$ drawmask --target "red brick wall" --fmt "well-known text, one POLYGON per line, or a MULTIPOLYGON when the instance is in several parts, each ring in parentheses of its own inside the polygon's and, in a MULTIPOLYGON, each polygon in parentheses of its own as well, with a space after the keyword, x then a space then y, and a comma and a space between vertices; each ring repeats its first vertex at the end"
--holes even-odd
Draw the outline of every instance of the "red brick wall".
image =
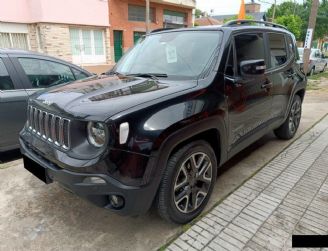
MULTIPOLYGON (((128 4, 138 5, 145 6, 145 0, 109 0, 109 19, 111 34, 111 46, 113 47, 113 30, 119 30, 123 31, 123 47, 124 51, 133 46, 134 45, 133 36, 134 31, 146 32, 145 22, 136 22, 128 21, 128 4)), ((156 14, 155 23, 151 23, 151 30, 154 29, 163 28, 163 17, 164 9, 169 10, 182 12, 186 13, 188 26, 192 26, 192 9, 183 8, 169 5, 158 4, 156 3, 151 3, 150 6, 151 8, 155 8, 156 14)))

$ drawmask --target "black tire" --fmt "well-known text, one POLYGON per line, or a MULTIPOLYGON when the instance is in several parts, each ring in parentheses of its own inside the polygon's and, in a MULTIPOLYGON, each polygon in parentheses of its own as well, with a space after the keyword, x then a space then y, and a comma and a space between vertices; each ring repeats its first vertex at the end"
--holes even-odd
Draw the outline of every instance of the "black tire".
POLYGON ((315 73, 315 68, 313 67, 310 71, 309 76, 313 76, 315 73))
POLYGON ((183 224, 189 222, 198 216, 202 211, 206 205, 212 192, 216 180, 217 170, 217 162, 215 154, 210 145, 205 141, 199 140, 188 144, 177 151, 169 158, 159 189, 157 196, 157 207, 159 215, 168 222, 183 224), (192 160, 196 160, 193 162, 196 170, 206 169, 202 175, 199 175, 201 171, 192 178, 192 160), (211 163, 211 178, 204 176, 209 175, 209 167, 209 160, 211 163), (181 200, 180 204, 176 201, 180 194, 183 194, 180 199, 185 197, 187 198, 181 200), (181 176, 185 176, 186 180, 179 181, 181 176), (187 182, 185 186, 178 188, 183 182, 187 182), (206 195, 200 193, 208 189, 206 195), (206 182, 201 183, 200 179, 205 180, 206 177, 206 182), (202 159, 200 154, 204 154, 204 158, 202 159), (186 172, 191 177, 187 178, 186 172), (200 185, 202 185, 202 189, 198 189, 200 185), (195 167, 199 164, 199 169, 195 167), (187 168, 189 163, 190 170, 187 168), (191 207, 192 211, 188 212, 191 207), (183 203, 186 206, 183 208, 183 203))
POLYGON ((288 116, 285 121, 280 127, 273 131, 278 138, 287 140, 293 138, 295 135, 299 126, 302 112, 302 101, 299 95, 295 95, 289 112, 288 116))
POLYGON ((322 72, 322 73, 326 71, 327 64, 326 64, 321 72, 322 72))

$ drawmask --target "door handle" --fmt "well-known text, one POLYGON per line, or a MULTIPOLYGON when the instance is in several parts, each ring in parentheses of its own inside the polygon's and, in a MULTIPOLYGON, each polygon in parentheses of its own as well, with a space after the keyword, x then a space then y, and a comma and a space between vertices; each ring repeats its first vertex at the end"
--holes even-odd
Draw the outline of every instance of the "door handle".
POLYGON ((267 82, 261 85, 262 90, 263 89, 269 89, 273 87, 273 86, 272 82, 267 82))
POLYGON ((240 87, 243 86, 239 83, 240 79, 241 78, 236 78, 227 76, 223 77, 226 79, 224 80, 227 80, 232 83, 234 87, 240 87))

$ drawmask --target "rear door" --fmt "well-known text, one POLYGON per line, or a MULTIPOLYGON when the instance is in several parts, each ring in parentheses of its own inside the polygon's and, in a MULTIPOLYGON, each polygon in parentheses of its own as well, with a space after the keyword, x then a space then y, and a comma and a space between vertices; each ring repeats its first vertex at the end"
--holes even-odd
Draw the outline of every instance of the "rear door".
POLYGON ((268 49, 268 54, 270 58, 268 65, 268 77, 273 85, 272 91, 273 103, 273 107, 272 111, 271 116, 273 120, 280 120, 284 118, 286 114, 291 93, 294 86, 295 78, 296 77, 294 68, 295 52, 294 43, 292 39, 289 35, 282 33, 275 32, 267 33, 268 49))
POLYGON ((228 61, 225 76, 225 91, 228 98, 229 120, 229 140, 230 150, 234 148, 237 153, 239 148, 243 148, 253 141, 257 139, 256 132, 264 131, 267 123, 270 119, 272 100, 269 81, 266 74, 259 75, 248 77, 243 77, 241 73, 240 66, 241 62, 249 60, 266 60, 264 35, 260 32, 248 33, 236 35, 230 51, 230 55, 228 61), (248 139, 253 136, 253 140, 248 139), (229 67, 234 64, 233 68, 229 67))
POLYGON ((24 88, 16 71, 12 64, 7 55, 0 54, 0 151, 4 151, 20 147, 19 146, 19 132, 23 127, 26 120, 26 110, 28 95, 24 88))

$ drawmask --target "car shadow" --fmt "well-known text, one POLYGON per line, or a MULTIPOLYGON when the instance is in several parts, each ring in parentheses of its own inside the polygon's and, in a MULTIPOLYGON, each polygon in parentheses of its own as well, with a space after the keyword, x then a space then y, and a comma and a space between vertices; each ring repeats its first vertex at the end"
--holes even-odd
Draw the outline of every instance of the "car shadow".
POLYGON ((4 164, 12 161, 17 160, 21 158, 22 158, 22 156, 19 149, 14 149, 16 150, 5 151, 7 152, 1 152, 0 155, 0 164, 4 164))
POLYGON ((272 140, 276 138, 273 133, 269 133, 265 135, 258 140, 253 143, 240 152, 238 153, 230 159, 219 168, 218 169, 218 176, 222 175, 225 172, 234 166, 241 162, 249 156, 255 151, 257 150, 272 140))

